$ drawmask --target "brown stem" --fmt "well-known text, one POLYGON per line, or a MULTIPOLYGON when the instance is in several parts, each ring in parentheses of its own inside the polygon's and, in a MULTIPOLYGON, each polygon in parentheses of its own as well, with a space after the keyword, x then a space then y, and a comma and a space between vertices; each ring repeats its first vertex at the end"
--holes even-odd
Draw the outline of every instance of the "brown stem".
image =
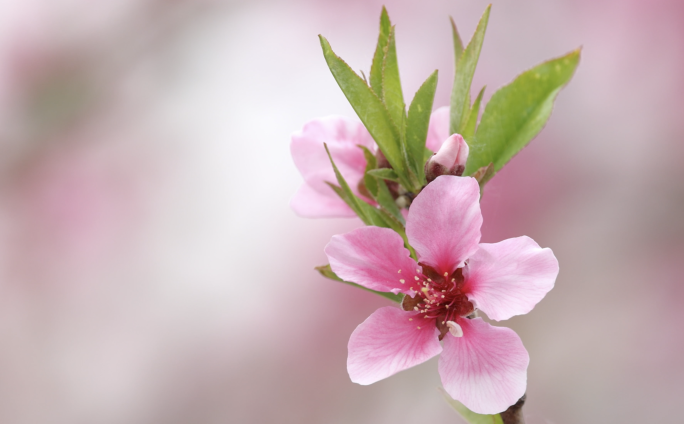
POLYGON ((522 408, 526 400, 526 394, 524 394, 515 404, 511 406, 505 411, 500 414, 504 424, 524 424, 524 419, 522 411, 522 408))

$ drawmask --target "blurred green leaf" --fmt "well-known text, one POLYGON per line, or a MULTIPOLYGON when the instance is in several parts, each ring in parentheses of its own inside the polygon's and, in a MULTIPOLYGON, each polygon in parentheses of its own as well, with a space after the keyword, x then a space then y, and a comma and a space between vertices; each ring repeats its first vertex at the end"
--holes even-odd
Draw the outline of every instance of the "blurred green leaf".
POLYGON ((342 175, 339 171, 332 157, 326 144, 324 143, 325 148, 334 170, 339 187, 334 185, 333 183, 327 182, 330 187, 336 192, 359 217, 366 225, 387 226, 382 218, 375 212, 373 207, 355 195, 342 175))
POLYGON ((500 414, 492 415, 488 415, 478 414, 469 410, 465 405, 449 396, 443 388, 438 388, 449 405, 456 411, 470 424, 504 424, 500 414))
POLYGON ((330 264, 320 266, 314 268, 323 276, 329 279, 347 284, 361 289, 381 296, 398 303, 402 302, 404 295, 402 294, 395 294, 388 292, 381 292, 366 288, 362 286, 355 283, 345 281, 338 277, 331 269, 330 264))
POLYGON ((475 133, 477 121, 479 117, 479 112, 481 103, 486 86, 485 85, 480 91, 473 105, 470 109, 464 126, 462 130, 461 134, 465 140, 469 142, 473 137, 475 133))
MULTIPOLYGON (((426 184, 424 173, 424 166, 425 162, 423 159, 430 117, 432 110, 438 77, 438 71, 435 71, 421 86, 416 93, 409 108, 406 132, 406 140, 409 163, 413 168, 418 178, 421 187, 426 184)), ((416 192, 420 187, 414 189, 416 192)))
POLYGON ((375 177, 396 182, 399 182, 398 176, 394 170, 389 168, 378 168, 371 170, 367 171, 367 173, 375 177))
POLYGON ((382 100, 383 98, 383 89, 382 85, 383 75, 383 68, 391 27, 391 23, 386 9, 383 5, 380 21, 380 29, 376 48, 371 66, 370 79, 371 88, 376 95, 382 100))
POLYGON ((401 183, 407 187, 411 186, 401 150, 399 129, 391 120, 389 113, 380 99, 356 73, 340 58, 333 52, 329 43, 323 36, 319 36, 326 61, 335 79, 357 114, 374 139, 389 162, 396 172, 401 183))
POLYGON ((560 91, 571 79, 579 62, 580 50, 576 50, 566 55, 543 63, 521 74, 512 82, 496 92, 486 106, 479 126, 473 139, 469 144, 470 152, 465 175, 469 175, 478 169, 490 163, 494 163, 494 170, 498 171, 535 136, 540 132, 550 116, 554 101, 560 91))
POLYGON ((405 222, 400 210, 396 204, 384 180, 369 173, 372 170, 377 166, 377 160, 371 151, 364 146, 359 146, 363 151, 367 164, 364 176, 364 184, 369 193, 382 209, 392 217, 403 230, 405 222))
POLYGON ((476 68, 485 34, 492 5, 488 5, 479 22, 473 37, 457 62, 451 98, 450 108, 450 134, 460 133, 470 108, 470 90, 473 77, 476 68))

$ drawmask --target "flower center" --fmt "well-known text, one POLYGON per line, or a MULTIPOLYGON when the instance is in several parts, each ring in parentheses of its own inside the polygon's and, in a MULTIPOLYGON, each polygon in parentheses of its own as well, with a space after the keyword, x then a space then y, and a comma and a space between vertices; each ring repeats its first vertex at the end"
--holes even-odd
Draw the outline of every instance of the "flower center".
POLYGON ((463 291, 465 283, 462 273, 463 269, 459 268, 450 275, 446 273, 441 274, 431 267, 420 263, 423 270, 422 278, 418 277, 414 284, 419 287, 413 289, 418 293, 414 298, 406 296, 402 304, 404 310, 413 310, 420 313, 427 319, 434 319, 441 333, 440 340, 449 329, 447 322, 456 322, 457 318, 468 316, 474 311, 474 307, 463 291))

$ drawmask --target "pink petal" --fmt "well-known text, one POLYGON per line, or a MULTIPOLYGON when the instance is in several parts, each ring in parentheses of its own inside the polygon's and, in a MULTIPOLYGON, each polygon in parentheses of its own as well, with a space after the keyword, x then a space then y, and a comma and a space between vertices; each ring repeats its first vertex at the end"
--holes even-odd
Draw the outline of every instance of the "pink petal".
POLYGON ((407 220, 406 231, 410 243, 419 255, 419 260, 434 267, 439 271, 451 273, 458 267, 463 266, 464 261, 477 250, 481 234, 482 217, 479 202, 480 191, 477 181, 470 177, 440 176, 426 186, 411 204, 407 220))
POLYGON ((461 402, 475 413, 490 414, 500 413, 516 402, 526 391, 526 372, 529 362, 529 356, 517 334, 509 328, 491 326, 480 318, 470 319, 459 319, 458 323, 463 331, 463 336, 458 338, 448 333, 444 337, 444 351, 439 360, 439 371, 444 388, 451 397, 461 402))
POLYGON ((440 108, 439 108, 432 113, 429 124, 426 142, 426 147, 434 152, 438 151, 444 141, 450 136, 449 132, 450 118, 450 106, 445 106, 440 108))
MULTIPOLYGON (((373 151, 375 143, 361 122, 338 116, 331 116, 313 120, 304 125, 303 130, 292 135, 291 142, 291 153, 296 166, 302 175, 307 186, 320 195, 312 196, 309 190, 293 203, 297 213, 303 216, 315 217, 353 216, 353 213, 339 213, 340 203, 333 201, 334 208, 316 204, 323 198, 340 200, 334 191, 325 182, 337 183, 336 178, 323 144, 327 143, 330 152, 338 168, 356 194, 359 194, 357 188, 359 181, 363 178, 366 162, 363 152, 357 145, 364 145, 373 151)), ((345 211, 349 208, 342 201, 342 207, 345 211)))
POLYGON ((418 266, 404 246, 402 238, 391 229, 370 226, 357 229, 342 235, 334 235, 324 250, 328 257, 332 269, 341 279, 359 284, 369 289, 386 292, 415 294, 412 290, 415 279, 418 275, 418 266))
POLYGON ((558 261, 551 250, 547 248, 542 249, 535 241, 528 237, 522 236, 493 244, 481 243, 478 250, 470 257, 464 273, 466 281, 465 289, 470 300, 490 318, 494 320, 504 320, 516 315, 526 314, 552 289, 559 271, 558 261))
POLYGON ((423 318, 417 313, 403 311, 395 307, 388 306, 378 309, 374 313, 355 329, 350 338, 348 346, 349 354, 347 364, 349 374, 352 381, 359 384, 366 385, 376 382, 404 370, 424 362, 440 353, 442 349, 438 339, 439 333, 434 321, 423 318))
POLYGON ((308 218, 333 217, 352 217, 356 215, 350 207, 335 193, 328 186, 323 193, 317 191, 305 183, 303 183, 290 201, 290 207, 300 216, 308 218))

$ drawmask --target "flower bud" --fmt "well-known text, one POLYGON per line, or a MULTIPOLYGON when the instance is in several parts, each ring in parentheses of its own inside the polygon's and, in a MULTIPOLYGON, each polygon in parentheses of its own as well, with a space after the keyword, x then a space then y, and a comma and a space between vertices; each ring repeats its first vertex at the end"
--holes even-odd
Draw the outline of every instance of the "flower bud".
POLYGON ((439 149, 428 161, 425 165, 425 173, 428 183, 432 181, 440 175, 448 175, 461 176, 464 171, 469 152, 469 148, 463 137, 459 134, 453 134, 445 141, 439 149))

